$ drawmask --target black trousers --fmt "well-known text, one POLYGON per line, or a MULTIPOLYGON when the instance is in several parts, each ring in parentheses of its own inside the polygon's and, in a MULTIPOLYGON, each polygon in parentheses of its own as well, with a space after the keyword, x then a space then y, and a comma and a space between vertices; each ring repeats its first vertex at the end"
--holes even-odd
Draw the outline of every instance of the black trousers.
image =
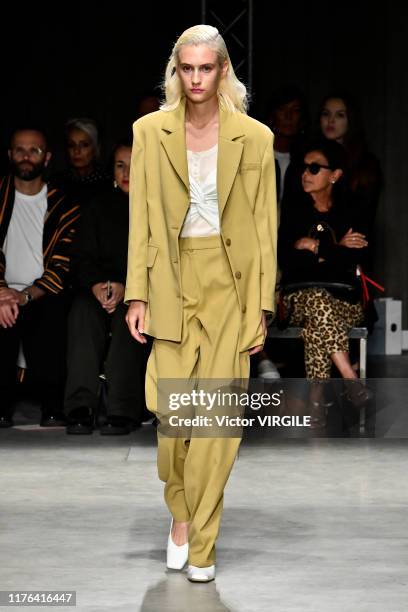
POLYGON ((131 337, 125 319, 127 306, 121 303, 110 316, 89 290, 80 294, 75 298, 69 315, 68 324, 67 379, 65 393, 65 412, 68 414, 74 409, 87 407, 93 411, 97 410, 100 385, 99 375, 103 370, 107 379, 107 415, 127 416, 136 421, 140 421, 145 409, 145 376, 147 360, 150 352, 151 344, 142 345, 131 337))
POLYGON ((27 365, 27 370, 25 380, 35 391, 41 402, 43 412, 50 413, 61 412, 63 408, 63 395, 65 376, 67 298, 63 295, 47 295, 20 308, 16 323, 10 328, 0 328, 0 411, 5 414, 10 413, 17 393, 17 361, 21 342, 27 365))

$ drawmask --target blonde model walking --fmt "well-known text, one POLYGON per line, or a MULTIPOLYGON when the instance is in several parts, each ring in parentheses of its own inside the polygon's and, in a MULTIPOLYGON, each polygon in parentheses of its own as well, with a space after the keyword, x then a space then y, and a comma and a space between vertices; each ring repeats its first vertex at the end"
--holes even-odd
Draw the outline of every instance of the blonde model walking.
MULTIPOLYGON (((157 384, 160 379, 249 379, 249 356, 262 349, 266 333, 266 314, 273 311, 276 267, 276 200, 272 133, 266 126, 247 116, 247 98, 245 86, 235 76, 225 43, 215 27, 199 25, 186 30, 175 43, 165 74, 165 100, 160 110, 135 121, 130 180, 130 221, 128 271, 125 300, 129 305, 127 320, 131 335, 139 342, 145 343, 144 332, 154 337, 146 378, 147 406, 157 413, 157 384)), ((158 433, 158 472, 165 485, 165 500, 172 516, 167 552, 167 567, 181 570, 188 561, 187 578, 192 581, 206 582, 215 578, 215 544, 219 531, 223 501, 223 492, 235 459, 241 439, 236 437, 182 438, 164 436, 158 433)))

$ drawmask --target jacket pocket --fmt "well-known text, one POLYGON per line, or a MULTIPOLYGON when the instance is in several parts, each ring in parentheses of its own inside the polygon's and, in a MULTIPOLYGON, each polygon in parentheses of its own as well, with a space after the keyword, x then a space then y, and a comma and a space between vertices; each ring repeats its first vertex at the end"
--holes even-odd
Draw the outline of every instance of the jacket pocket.
POLYGON ((261 168, 261 163, 257 163, 256 162, 252 163, 242 163, 239 169, 240 173, 253 170, 260 170, 261 168))
POLYGON ((158 247, 149 244, 148 246, 147 261, 147 267, 150 268, 154 265, 158 250, 158 247))

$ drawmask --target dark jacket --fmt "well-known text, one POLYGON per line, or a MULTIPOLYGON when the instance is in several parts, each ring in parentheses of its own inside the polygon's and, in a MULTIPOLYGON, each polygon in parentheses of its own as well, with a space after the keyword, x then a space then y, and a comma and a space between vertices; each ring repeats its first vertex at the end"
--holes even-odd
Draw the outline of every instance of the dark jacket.
MULTIPOLYGON (((48 184, 47 203, 47 211, 44 224, 43 239, 44 272, 41 278, 35 280, 33 284, 50 294, 57 294, 66 287, 70 270, 71 248, 79 215, 79 207, 68 200, 62 191, 48 184)), ((15 196, 14 177, 9 175, 0 180, 0 287, 6 286, 5 273, 7 263, 2 249, 7 233, 13 210, 15 196)))
POLYGON ((340 197, 327 213, 318 212, 314 207, 312 197, 303 193, 302 202, 298 204, 291 215, 284 215, 280 225, 278 241, 278 259, 282 272, 282 288, 289 284, 307 282, 343 283, 358 286, 356 275, 356 264, 363 264, 367 261, 368 248, 356 249, 345 247, 337 244, 350 228, 366 235, 368 239, 367 230, 356 215, 352 195, 340 197), (315 254, 308 250, 298 250, 293 246, 298 239, 308 236, 320 240, 318 253, 315 254))
POLYGON ((56 173, 52 178, 53 184, 61 188, 70 200, 81 206, 81 212, 94 200, 105 193, 109 193, 112 189, 112 178, 98 166, 91 174, 85 177, 79 177, 70 169, 62 173, 56 173))
POLYGON ((128 235, 129 225, 129 201, 128 196, 118 189, 112 190, 108 193, 95 199, 85 210, 82 215, 74 248, 74 274, 80 287, 85 288, 91 288, 94 284, 108 280, 125 284, 127 268, 128 235))

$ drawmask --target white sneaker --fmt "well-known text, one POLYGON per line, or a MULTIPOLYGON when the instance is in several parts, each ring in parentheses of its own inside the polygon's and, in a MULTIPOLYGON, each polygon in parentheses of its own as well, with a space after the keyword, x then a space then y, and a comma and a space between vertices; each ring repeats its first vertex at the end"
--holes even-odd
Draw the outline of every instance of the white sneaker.
POLYGON ((167 566, 169 569, 182 570, 188 559, 188 555, 189 547, 188 542, 182 545, 176 545, 173 541, 171 533, 173 521, 171 524, 167 547, 167 566))
POLYGON ((259 378, 268 379, 280 379, 280 374, 275 365, 271 360, 267 359, 262 359, 258 365, 257 372, 259 378))
POLYGON ((208 582, 214 580, 215 576, 215 565, 203 568, 190 565, 189 564, 187 572, 187 577, 189 581, 194 582, 208 582))

